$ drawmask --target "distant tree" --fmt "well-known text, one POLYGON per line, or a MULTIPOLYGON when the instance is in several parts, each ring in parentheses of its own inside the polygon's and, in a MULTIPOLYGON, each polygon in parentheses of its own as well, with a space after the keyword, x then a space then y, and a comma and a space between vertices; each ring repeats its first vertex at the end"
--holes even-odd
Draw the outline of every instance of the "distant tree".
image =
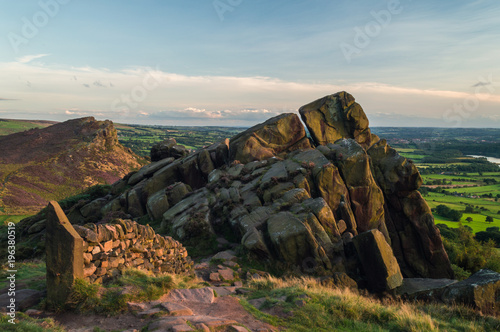
POLYGON ((470 216, 466 218, 467 223, 468 222, 472 222, 473 221, 472 216, 471 218, 470 216))
POLYGON ((423 196, 427 196, 429 192, 428 188, 424 187, 420 187, 418 190, 422 195, 423 196))
POLYGON ((458 210, 450 209, 448 206, 441 204, 434 209, 435 213, 439 215, 450 219, 454 221, 460 221, 461 218, 463 214, 459 211, 458 210))
POLYGON ((489 216, 487 216, 485 221, 490 223, 493 222, 493 217, 489 216))
POLYGON ((454 221, 460 221, 463 214, 459 211, 458 210, 450 209, 450 212, 449 212, 447 217, 453 220, 454 221))
POLYGON ((465 213, 474 213, 474 210, 472 206, 466 206, 465 211, 465 213))
POLYGON ((443 216, 447 216, 450 211, 450 208, 448 206, 441 204, 437 206, 436 209, 435 208, 437 214, 443 216))

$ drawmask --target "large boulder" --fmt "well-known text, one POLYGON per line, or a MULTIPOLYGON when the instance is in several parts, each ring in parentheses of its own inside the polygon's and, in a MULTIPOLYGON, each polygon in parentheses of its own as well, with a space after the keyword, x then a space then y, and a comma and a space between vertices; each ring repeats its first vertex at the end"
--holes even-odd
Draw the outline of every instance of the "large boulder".
POLYGON ((297 115, 292 113, 287 113, 272 118, 263 123, 257 125, 237 135, 230 140, 229 147, 229 155, 231 160, 237 160, 243 163, 247 163, 253 161, 267 159, 276 156, 298 149, 312 148, 306 136, 306 132, 297 115))
POLYGON ((360 105, 356 103, 353 96, 344 91, 324 97, 304 106, 298 110, 311 135, 316 145, 325 145, 329 143, 334 143, 338 140, 344 138, 353 138, 364 147, 369 147, 372 139, 372 135, 368 127, 369 121, 360 105))
POLYGON ((153 146, 150 152, 151 161, 155 162, 163 159, 172 157, 175 159, 181 158, 189 154, 189 150, 188 150, 183 146, 178 144, 174 138, 170 138, 153 146))
POLYGON ((386 140, 382 139, 374 144, 366 151, 371 158, 374 168, 374 175, 380 187, 386 195, 398 194, 399 196, 404 195, 419 188, 423 182, 416 166, 413 162, 398 154, 397 151, 388 145, 386 140))
POLYGON ((486 269, 484 269, 479 271, 466 280, 452 284, 446 287, 442 295, 442 300, 446 303, 450 304, 455 303, 463 303, 478 308, 484 313, 491 314, 500 312, 500 274, 496 272, 486 269))
POLYGON ((360 234, 353 238, 353 242, 360 260, 369 289, 376 292, 388 291, 400 286, 402 284, 403 278, 397 261, 390 246, 386 241, 384 236, 379 230, 371 230, 360 234))
POLYGON ((150 220, 161 220, 163 215, 170 207, 166 193, 166 189, 159 191, 148 198, 147 205, 147 210, 150 220))
POLYGON ((208 238, 214 233, 213 228, 210 221, 211 217, 209 206, 211 196, 205 188, 203 188, 184 199, 169 209, 163 214, 161 227, 165 230, 169 230, 179 239, 184 240, 201 237, 208 238))
POLYGON ((309 260, 313 261, 313 267, 317 264, 323 265, 323 261, 318 252, 319 246, 312 233, 310 228, 300 219, 289 212, 281 212, 270 217, 267 223, 268 232, 272 243, 285 263, 303 268, 306 267, 309 260))
POLYGON ((404 284, 395 291, 396 294, 412 300, 423 301, 433 301, 443 302, 447 304, 464 304, 479 309, 485 314, 492 314, 497 315, 500 311, 500 274, 496 272, 486 269, 482 269, 467 279, 459 282, 455 280, 445 279, 405 279, 404 284))
POLYGON ((343 219, 348 225, 347 230, 352 232, 353 234, 357 234, 357 230, 356 222, 349 200, 349 192, 338 168, 318 149, 305 150, 290 154, 288 157, 303 166, 307 173, 309 180, 305 183, 314 196, 320 196, 326 202, 337 219, 343 219))

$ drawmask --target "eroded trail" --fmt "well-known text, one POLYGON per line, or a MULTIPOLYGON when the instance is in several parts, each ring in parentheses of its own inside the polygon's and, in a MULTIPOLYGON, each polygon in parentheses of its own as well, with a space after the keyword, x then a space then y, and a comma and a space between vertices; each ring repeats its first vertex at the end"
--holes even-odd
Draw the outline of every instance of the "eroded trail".
POLYGON ((75 314, 67 313, 53 317, 70 332, 80 332, 93 331, 95 327, 108 331, 116 330, 137 331, 211 331, 215 330, 220 331, 278 331, 275 327, 258 320, 243 308, 237 295, 238 287, 206 287, 199 289, 180 289, 174 290, 157 301, 134 303, 128 303, 129 312, 118 316, 106 317, 94 315, 88 315, 84 316, 75 314), (216 294, 221 295, 216 298, 216 294))

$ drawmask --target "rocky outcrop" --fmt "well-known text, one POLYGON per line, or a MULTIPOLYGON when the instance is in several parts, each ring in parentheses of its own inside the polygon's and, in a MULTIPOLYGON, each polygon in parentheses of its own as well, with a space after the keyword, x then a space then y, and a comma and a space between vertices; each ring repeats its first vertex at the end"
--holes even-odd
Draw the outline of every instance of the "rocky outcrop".
POLYGON ((280 155, 298 149, 311 148, 310 143, 306 136, 305 130, 296 114, 289 113, 280 115, 270 119, 263 123, 255 126, 237 135, 230 140, 229 149, 229 155, 231 160, 237 160, 242 163, 246 163, 257 160, 261 160, 280 155))
MULTIPOLYGON (((177 159, 170 157, 154 162, 114 184, 110 195, 74 206, 70 218, 73 222, 83 224, 90 213, 106 219, 121 214, 161 221, 161 229, 181 241, 191 241, 195 246, 220 236, 239 243, 253 257, 293 273, 305 273, 326 276, 342 273, 376 291, 392 289, 400 283, 401 277, 452 278, 453 272, 428 206, 417 191, 422 179, 413 164, 371 133, 364 112, 351 95, 343 92, 320 99, 301 108, 300 112, 317 147, 313 148, 297 115, 285 114, 275 117, 232 138, 177 159), (366 234, 371 234, 371 241, 365 241, 366 234), (373 262, 378 262, 374 269, 368 265, 373 262), (380 270, 380 274, 372 274, 373 270, 380 270)), ((39 228, 37 220, 33 219, 28 226, 39 228)))

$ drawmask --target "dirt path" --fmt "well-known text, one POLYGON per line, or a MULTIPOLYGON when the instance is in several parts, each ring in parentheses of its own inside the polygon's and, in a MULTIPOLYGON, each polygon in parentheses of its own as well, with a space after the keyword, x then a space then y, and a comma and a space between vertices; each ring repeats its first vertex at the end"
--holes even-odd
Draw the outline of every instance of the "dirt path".
POLYGON ((53 316, 55 320, 65 327, 70 332, 91 332, 96 327, 106 331, 121 330, 130 331, 139 330, 148 327, 145 331, 195 331, 192 327, 202 331, 243 331, 278 331, 273 326, 258 320, 243 308, 236 296, 236 287, 208 287, 201 289, 176 290, 156 301, 129 304, 130 312, 121 315, 109 317, 90 315, 83 316, 78 314, 66 313, 53 316), (220 293, 226 292, 223 288, 227 288, 228 295, 215 297, 214 289, 220 293), (178 296, 179 292, 183 294, 178 296))
POLYGON ((128 302, 128 312, 117 316, 108 317, 97 315, 82 315, 71 313, 65 313, 53 316, 55 320, 65 327, 69 332, 92 332, 95 327, 107 331, 120 330, 129 332, 134 331, 232 331, 240 332, 252 331, 278 331, 279 329, 257 319, 240 305, 240 299, 246 291, 241 289, 242 282, 234 282, 234 286, 227 286, 229 282, 218 280, 221 275, 231 279, 239 266, 234 262, 236 258, 233 251, 224 251, 212 257, 222 261, 222 265, 209 264, 211 258, 206 259, 204 263, 196 264, 195 269, 196 276, 211 286, 192 289, 174 289, 157 300, 137 303, 128 302), (218 275, 215 282, 213 274, 218 275))

